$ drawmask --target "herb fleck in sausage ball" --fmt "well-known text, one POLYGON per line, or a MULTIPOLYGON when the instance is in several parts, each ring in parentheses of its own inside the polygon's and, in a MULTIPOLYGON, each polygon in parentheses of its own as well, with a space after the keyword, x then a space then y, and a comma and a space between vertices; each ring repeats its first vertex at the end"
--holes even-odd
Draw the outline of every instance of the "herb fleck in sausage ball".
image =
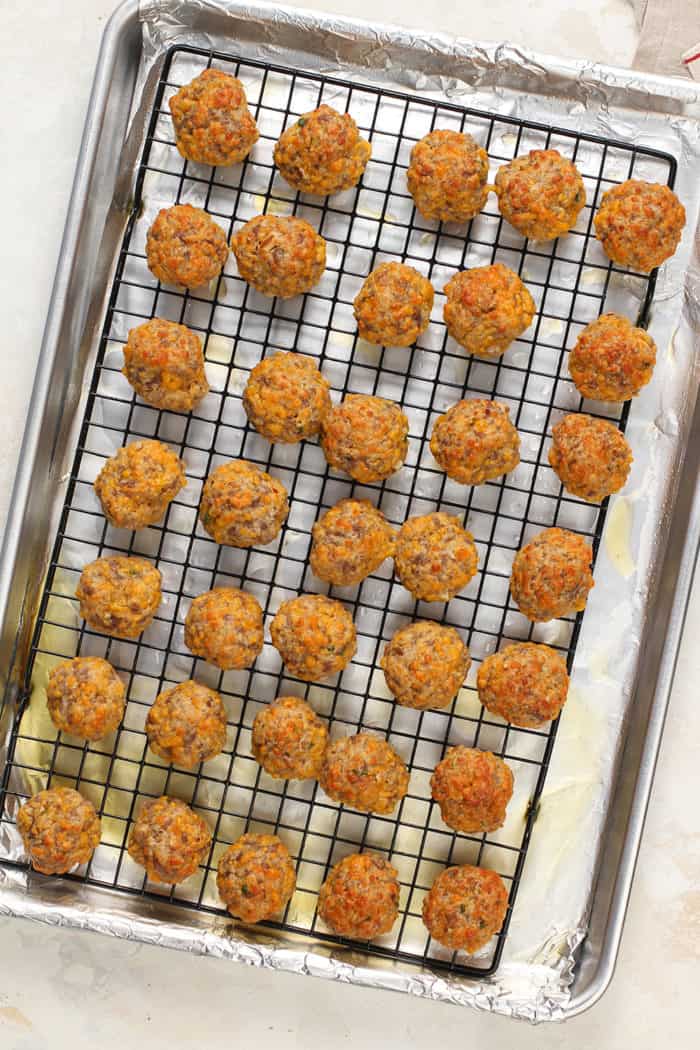
POLYGON ((240 838, 226 850, 219 861, 217 873, 217 886, 219 894, 227 910, 236 918, 248 924, 275 918, 281 914, 294 893, 296 885, 296 875, 293 863, 286 847, 276 835, 249 833, 240 838))
POLYGON ((260 711, 254 721, 252 731, 252 750, 255 758, 270 776, 280 779, 309 779, 318 777, 327 744, 328 734, 325 725, 308 703, 298 697, 281 697, 260 711))
POLYGON ((95 849, 99 845, 101 829, 100 820, 91 802, 74 789, 63 787, 55 787, 41 791, 26 802, 19 810, 17 816, 17 826, 33 867, 44 875, 65 874, 77 865, 89 861, 95 849))
POLYGON ((320 443, 329 465, 347 474, 363 484, 383 480, 402 467, 408 451, 408 420, 396 403, 371 395, 349 394, 340 405, 334 406, 322 422, 320 443))
POLYGON ((513 644, 487 657, 480 666, 477 678, 478 699, 490 712, 519 727, 538 729, 558 716, 566 702, 569 685, 569 679, 565 659, 552 648, 541 644, 527 642, 513 644))
POLYGON ((537 240, 552 240, 568 232, 575 224, 586 199, 584 183, 580 174, 572 161, 561 155, 556 149, 530 150, 528 155, 516 158, 500 168, 496 175, 495 184, 501 215, 523 236, 537 240))
POLYGON ((400 705, 416 709, 443 708, 449 705, 462 687, 471 663, 469 651, 456 630, 430 621, 417 621, 397 630, 385 648, 381 663, 388 688, 400 705))
POLYGON ((305 681, 314 681, 332 676, 347 666, 356 650, 356 631, 351 615, 340 602, 322 595, 308 594, 283 602, 273 620, 270 628, 272 641, 289 673, 305 681))
POLYGON ((596 234, 609 258, 620 265, 645 273, 657 267, 674 254, 680 241, 686 218, 684 207, 669 187, 637 180, 629 180, 605 192, 594 221, 596 234))
POLYGON ((204 210, 188 204, 180 204, 160 211, 147 233, 146 256, 148 267, 156 278, 161 282, 187 288, 197 288, 207 283, 220 274, 228 256, 228 247, 225 233, 204 210))
POLYGON ((208 392, 209 387, 204 368, 204 358, 200 339, 185 326, 163 319, 155 318, 130 330, 124 350, 124 363, 123 373, 138 395, 148 404, 160 409, 177 412, 190 412, 208 392))
POLYGON ((464 485, 478 485, 513 471, 520 461, 520 440, 516 429, 509 419, 509 407, 498 402, 481 399, 459 401, 438 418, 433 429, 430 442, 431 452, 440 466, 450 478, 464 485))
POLYGON ((245 460, 237 460, 222 464, 211 473, 204 483, 199 511, 199 517, 203 527, 217 543, 243 548, 268 544, 278 535, 289 511, 287 492, 282 483, 265 472, 259 467, 245 460))
POLYGON ((396 869, 384 858, 374 853, 356 853, 345 857, 333 867, 319 892, 318 915, 337 935, 358 940, 370 940, 389 932, 397 919, 400 890, 396 869))
POLYGON ((575 385, 583 397, 604 401, 620 402, 630 400, 651 380, 656 359, 656 347, 652 338, 643 329, 635 327, 626 318, 613 314, 604 314, 586 326, 581 332, 569 357, 569 369, 575 385))
POLYGON ((521 612, 531 621, 542 622, 573 614, 585 608, 589 590, 594 586, 591 571, 592 549, 582 536, 561 528, 549 528, 539 533, 516 554, 513 564, 510 585, 512 597, 521 612))
POLYGON ((144 803, 132 828, 128 843, 128 853, 135 862, 145 868, 149 880, 169 884, 178 884, 193 875, 207 856, 211 842, 211 834, 204 820, 185 803, 177 798, 162 796, 144 803))
POLYGON ((98 740, 117 729, 123 717, 126 702, 124 685, 113 667, 104 659, 97 657, 76 657, 54 666, 49 675, 47 690, 47 703, 50 716, 55 726, 61 731, 89 740, 98 740))
POLYGON ((135 530, 154 524, 164 516, 170 503, 186 483, 184 464, 170 448, 160 441, 147 439, 135 441, 118 450, 116 454, 105 463, 96 480, 94 486, 106 519, 115 527, 135 530))
POLYGON ((236 588, 218 587, 194 598, 185 621, 184 637, 185 643, 192 653, 223 670, 241 669, 250 667, 263 648, 263 615, 261 606, 253 595, 236 588))
POLYGON ((146 721, 145 729, 151 751, 168 762, 189 769, 219 754, 223 749, 226 737, 226 712, 220 696, 216 691, 189 679, 160 693, 150 709, 146 721))
POLYGON ((282 134, 274 149, 274 161, 284 179, 297 190, 310 194, 329 195, 349 189, 359 182, 371 154, 371 144, 360 136, 355 122, 349 114, 342 114, 325 104, 301 117, 282 134))
POLYGON ((237 261, 240 276, 263 295, 285 299, 308 292, 320 281, 326 265, 326 242, 306 220, 295 217, 280 217, 268 214, 253 217, 232 237, 231 246, 237 261))
POLYGON ((501 877, 494 871, 468 865, 448 867, 437 877, 425 899, 423 907, 423 921, 431 936, 445 947, 473 954, 488 943, 492 936, 501 930, 507 911, 508 893, 501 877))
POLYGON ((452 829, 464 833, 478 833, 494 831, 502 826, 505 820, 507 805, 513 792, 513 776, 509 767, 502 759, 488 751, 462 746, 455 746, 450 748, 434 770, 431 780, 432 798, 438 803, 443 821, 452 829))
POLYGON ((630 447, 620 429, 611 422, 582 414, 568 414, 552 428, 552 445, 549 452, 549 462, 565 488, 574 495, 590 502, 599 502, 623 487, 628 477, 633 457, 630 447))
POLYGON ((446 222, 468 222, 484 207, 487 197, 488 155, 469 134, 444 129, 430 131, 412 149, 407 174, 408 189, 414 200, 417 209, 425 218, 446 222))
POLYGON ((134 638, 141 634, 151 622, 161 601, 161 574, 154 565, 140 557, 115 555, 101 558, 90 563, 83 569, 76 592, 80 605, 80 614, 92 628, 119 638, 134 638))
POLYGON ((319 779, 320 784, 326 794, 335 801, 361 811, 388 814, 392 812, 403 798, 408 790, 409 772, 404 762, 388 742, 365 732, 353 736, 341 738, 331 742, 326 751, 319 779))
POLYGON ((421 333, 427 329, 434 300, 434 290, 429 280, 412 267, 398 262, 385 262, 376 267, 365 280, 360 291, 354 300, 354 313, 360 337, 373 344, 388 346, 406 347, 412 345, 421 333))
POLYGON ((217 69, 207 69, 178 91, 168 102, 175 130, 177 149, 184 158, 199 163, 217 166, 226 166, 242 161, 248 154, 259 137, 257 126, 249 110, 243 85, 239 79, 217 69))
POLYGON ((367 500, 344 499, 328 510, 313 527, 310 566, 315 575, 327 582, 340 586, 348 586, 359 583, 378 568, 386 558, 392 555, 395 542, 395 532, 382 513, 367 500))
POLYGON ((444 308, 444 319, 450 335, 465 349, 476 356, 493 359, 502 355, 512 342, 528 328, 535 314, 535 304, 528 290, 516 273, 502 264, 498 263, 459 272, 445 285, 446 302, 444 308))
POLYGON ((430 601, 448 601, 466 586, 477 571, 478 557, 472 535, 463 528, 458 518, 442 512, 436 512, 425 515, 409 518, 400 529, 394 554, 396 574, 403 586, 419 600, 430 601))
POLYGON ((277 353, 272 357, 264 359, 253 368, 243 393, 243 403, 248 419, 255 429, 271 442, 295 443, 312 437, 318 433, 323 419, 331 409, 330 386, 312 359, 298 353, 277 353))

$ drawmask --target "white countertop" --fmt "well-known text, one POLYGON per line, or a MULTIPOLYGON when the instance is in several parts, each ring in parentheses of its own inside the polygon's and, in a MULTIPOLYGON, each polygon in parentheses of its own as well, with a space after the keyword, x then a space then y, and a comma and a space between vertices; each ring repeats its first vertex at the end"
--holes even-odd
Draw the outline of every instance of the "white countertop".
MULTIPOLYGON (((0 1047, 4 1050, 105 1050, 144 1045, 153 1050, 203 1044, 210 1050, 253 1042, 260 1050, 294 1048, 438 1046, 443 1050, 475 1044, 492 1050, 570 1048, 574 1050, 656 1050, 660 1045, 685 1050, 697 1045, 697 992, 700 969, 700 826, 698 822, 700 714, 696 684, 700 677, 700 586, 695 588, 616 977, 602 1002, 582 1017, 561 1026, 534 1029, 502 1019, 400 996, 252 969, 107 938, 0 919, 0 1047)), ((0 194, 4 202, 4 232, 0 263, 0 301, 4 305, 5 336, 0 347, 3 377, 0 391, 0 521, 5 521, 100 35, 116 0, 64 0, 29 4, 24 0, 1 0, 0 91, 4 100, 0 194)), ((505 39, 555 53, 628 65, 634 52, 637 28, 627 0, 490 0, 483 4, 433 0, 431 28, 479 39, 505 39)), ((304 6, 420 26, 430 17, 419 0, 306 0, 304 6)))

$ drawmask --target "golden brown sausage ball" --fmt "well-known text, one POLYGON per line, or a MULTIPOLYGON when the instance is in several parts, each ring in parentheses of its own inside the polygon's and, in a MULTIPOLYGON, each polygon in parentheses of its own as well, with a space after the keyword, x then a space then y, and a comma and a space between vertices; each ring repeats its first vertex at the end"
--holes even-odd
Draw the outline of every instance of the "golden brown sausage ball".
POLYGON ((123 373, 138 395, 148 404, 160 409, 177 412, 190 412, 208 392, 209 387, 204 368, 204 358, 200 339, 185 326, 163 319, 155 318, 130 330, 124 350, 124 363, 123 373))
POLYGON ((221 697, 216 691, 189 679, 159 694, 148 713, 145 726, 149 746, 154 753, 166 761, 190 770, 220 753, 225 745, 227 716, 221 697))
POLYGON ((646 273, 657 267, 674 254, 680 241, 686 218, 685 209, 675 194, 666 186, 632 179, 612 188, 604 194, 594 221, 596 234, 609 258, 618 264, 646 273))
POLYGON ((296 217, 281 217, 268 214, 253 217, 232 237, 231 246, 237 261, 240 276, 263 295, 285 299, 308 292, 321 280, 326 264, 326 242, 307 221, 296 217))
POLYGON ((77 865, 89 861, 100 840, 101 829, 100 820, 92 803, 74 789, 63 787, 55 787, 41 791, 26 802, 19 810, 17 816, 17 826, 34 869, 46 875, 64 874, 77 865))
POLYGON ((528 328, 535 314, 535 304, 528 290, 516 273, 500 263, 458 272, 445 286, 444 321, 452 338, 471 354, 489 359, 500 357, 514 340, 528 328))
POLYGON ((543 644, 526 642, 512 644, 486 658, 479 668, 477 686, 480 702, 492 713, 517 726, 527 728, 539 728, 558 716, 566 702, 569 684, 566 662, 558 652, 543 644))
POLYGON ((320 784, 326 794, 335 801, 361 811, 389 815, 404 797, 408 789, 409 773, 405 764, 389 743, 366 732, 362 732, 353 736, 341 738, 331 742, 326 751, 319 779, 320 784))
POLYGON ((397 919, 400 890, 397 871, 386 859, 374 853, 356 853, 345 857, 333 867, 319 892, 318 915, 337 935, 358 940, 370 940, 390 931, 397 919))
POLYGON ((254 721, 252 731, 252 751, 255 758, 271 777, 281 779, 304 779, 317 778, 324 756, 328 737, 327 728, 308 703, 298 697, 281 697, 259 712, 254 721))
POLYGON ((434 512, 426 515, 409 518, 402 526, 399 532, 394 555, 396 573, 401 583, 417 599, 427 601, 448 601, 466 586, 475 574, 478 566, 478 556, 472 535, 463 528, 458 518, 442 512, 434 512))
POLYGON ((449 748, 444 758, 437 765, 431 778, 432 799, 438 803, 443 821, 452 829, 464 833, 482 833, 497 830, 505 823, 506 809, 513 792, 513 775, 507 764, 500 758, 490 752, 459 745, 449 748))
POLYGON ((276 835, 249 833, 240 838, 226 850, 219 861, 217 873, 217 886, 219 894, 227 910, 236 918, 248 924, 275 918, 281 914, 294 893, 296 886, 296 876, 295 869, 287 848, 276 835))
POLYGON ((161 573, 154 565, 139 556, 105 556, 90 563, 83 569, 76 592, 80 605, 80 614, 92 628, 118 638, 137 638, 151 622, 160 604, 161 598, 161 573))
POLYGON ((145 801, 132 828, 128 842, 128 853, 135 862, 145 868, 148 878, 153 881, 170 884, 180 883, 194 874, 207 856, 211 843, 211 834, 204 820, 180 799, 165 796, 145 801))
POLYGON ((76 657, 54 666, 49 675, 47 690, 47 703, 50 716, 55 726, 61 731, 89 740, 98 740, 117 729, 123 717, 126 703, 124 686, 116 671, 106 660, 98 657, 76 657))
POLYGON ((425 218, 445 222, 468 222, 484 207, 487 197, 488 155, 469 134, 444 129, 431 131, 415 144, 411 152, 407 175, 408 188, 418 210, 425 218))
POLYGON ((184 638, 186 646, 195 655, 224 670, 249 668, 263 649, 263 614, 261 606, 254 596, 237 588, 218 587, 194 598, 185 621, 184 638))
POLYGON ((509 418, 509 407, 498 402, 481 399, 459 401, 438 418, 433 428, 430 443, 431 452, 440 466, 450 478, 464 485, 478 485, 513 471, 520 461, 520 441, 518 433, 509 418))
POLYGON ((449 705, 462 687, 471 663, 469 651, 456 630, 430 621, 417 621, 397 630, 385 648, 381 662, 388 688, 400 705, 414 709, 443 708, 449 705))
POLYGON ((188 204, 179 204, 166 209, 161 209, 147 234, 146 245, 146 256, 148 267, 156 278, 161 282, 187 288, 198 288, 220 275, 228 256, 228 246, 225 233, 204 210, 188 204))
POLYGON ((341 586, 348 586, 359 583, 378 568, 386 558, 392 555, 395 543, 395 532, 382 513, 367 500, 344 499, 328 510, 313 526, 310 565, 314 574, 324 581, 341 586))
POLYGON ((382 398, 370 395, 349 394, 340 405, 334 406, 322 422, 320 441, 325 456, 330 466, 346 473, 356 480, 364 484, 385 479, 401 467, 408 453, 408 420, 397 404, 382 398))
POLYGON ((296 443, 312 437, 318 433, 323 419, 331 409, 330 386, 312 359, 298 353, 277 353, 272 357, 262 360, 253 368, 243 393, 243 405, 249 421, 259 433, 272 442, 296 443))
POLYGON ((508 893, 501 877, 494 871, 468 865, 448 867, 437 877, 425 899, 423 907, 423 921, 431 936, 445 947, 473 954, 488 943, 492 936, 501 930, 506 914, 508 902, 508 893))
POLYGON ((585 204, 586 197, 583 179, 572 161, 561 155, 556 149, 530 150, 528 155, 516 158, 500 168, 496 175, 495 186, 501 214, 523 236, 537 240, 551 240, 567 233, 576 223, 579 213, 585 204))
POLYGON ((204 529, 217 543, 244 548, 268 544, 278 535, 289 512, 287 491, 280 481, 272 477, 256 465, 244 460, 236 460, 219 465, 207 478, 203 486, 199 512, 199 517, 204 529))
POLYGON ((186 483, 184 464, 168 446, 158 440, 147 439, 135 441, 121 449, 104 464, 94 484, 105 517, 114 527, 136 530, 157 523, 165 514, 170 503, 186 483))
POLYGON ((609 421, 582 414, 569 414, 552 427, 552 445, 549 452, 549 462, 565 488, 574 495, 590 502, 600 502, 623 487, 628 477, 632 461, 632 451, 624 436, 617 426, 609 421))
POLYGON ((604 401, 622 402, 633 398, 651 380, 656 359, 656 345, 647 332, 632 325, 626 318, 613 314, 604 314, 586 326, 581 332, 569 357, 569 371, 580 394, 584 397, 604 401))
POLYGON ((347 666, 356 650, 356 630, 351 615, 340 602, 322 595, 308 594, 283 602, 273 620, 270 628, 272 641, 289 673, 305 681, 314 681, 332 676, 347 666))
POLYGON ((412 345, 421 333, 427 329, 434 300, 434 290, 429 280, 412 267, 398 262, 385 262, 377 266, 365 280, 360 291, 354 300, 354 313, 360 337, 373 344, 388 346, 406 347, 412 345))
POLYGON ((359 182, 371 154, 371 144, 360 136, 355 121, 349 114, 342 114, 325 104, 301 117, 282 134, 274 149, 274 161, 284 179, 297 190, 310 194, 329 195, 349 189, 359 182))
POLYGON ((259 137, 257 126, 249 110, 243 85, 239 79, 217 69, 206 69, 171 97, 169 105, 174 127, 178 151, 184 158, 199 163, 217 166, 227 166, 242 161, 248 154, 259 137))
POLYGON ((543 622, 572 614, 585 609, 588 593, 594 584, 591 572, 592 548, 582 536, 562 528, 550 528, 542 531, 517 552, 513 563, 510 585, 512 597, 521 612, 532 621, 543 622))

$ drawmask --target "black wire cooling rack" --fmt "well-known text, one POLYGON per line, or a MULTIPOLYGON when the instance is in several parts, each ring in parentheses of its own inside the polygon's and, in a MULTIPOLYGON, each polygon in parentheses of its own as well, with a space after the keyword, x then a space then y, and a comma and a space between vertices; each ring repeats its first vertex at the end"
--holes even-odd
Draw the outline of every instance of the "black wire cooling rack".
MULTIPOLYGON (((400 917, 392 932, 361 950, 466 976, 486 976, 499 964, 556 733, 517 729, 489 716, 478 704, 474 684, 478 662, 508 640, 545 640, 573 660, 581 617, 534 626, 518 613, 507 595, 513 553, 534 533, 553 524, 577 530, 598 545, 606 513, 565 494, 547 463, 548 431, 557 416, 583 406, 564 369, 568 350, 582 327, 606 308, 646 323, 655 277, 619 272, 605 258, 591 230, 594 212, 603 190, 633 175, 674 185, 675 161, 657 151, 329 77, 178 45, 169 53, 160 82, 136 181, 135 206, 124 236, 66 498, 41 605, 3 783, 3 817, 12 838, 17 804, 49 782, 75 785, 96 804, 103 821, 103 840, 89 865, 67 878, 223 914, 215 889, 216 864, 225 846, 247 829, 278 833, 296 860, 298 889, 281 922, 266 925, 337 942, 316 916, 317 891, 335 861, 356 849, 376 849, 390 856, 401 881, 400 917), (569 236, 548 244, 527 242, 499 218, 494 197, 468 226, 438 225, 420 218, 406 189, 405 170, 412 144, 435 126, 468 131, 488 150, 492 169, 532 148, 555 147, 576 161, 586 183, 587 205, 569 236), (360 486, 330 471, 316 443, 271 446, 247 425, 240 396, 251 367, 274 349, 294 349, 316 358, 339 400, 348 392, 374 393, 400 402, 410 421, 410 449, 405 468, 379 485, 360 486), (311 221, 328 242, 328 269, 312 293, 289 301, 263 299, 237 276, 232 255, 221 278, 204 294, 161 288, 145 266, 145 233, 158 210, 179 201, 203 206, 229 234, 259 211, 299 215, 311 221), (462 516, 478 544, 480 572, 463 593, 447 604, 418 604, 392 577, 390 562, 356 588, 325 588, 309 571, 310 530, 319 513, 348 495, 371 498, 397 526, 409 516, 440 508, 462 516), (359 652, 335 682, 308 685, 287 677, 269 641, 252 670, 222 673, 189 655, 182 638, 190 598, 217 584, 240 585, 259 597, 268 623, 282 600, 304 591, 330 592, 353 610, 359 652), (281 693, 306 696, 337 736, 370 728, 385 736, 412 768, 409 794, 392 817, 360 814, 329 801, 315 783, 273 781, 250 755, 250 730, 257 710, 281 693), (230 169, 211 169, 183 161, 174 145, 167 100, 177 88, 212 63, 242 78, 262 136, 247 161, 230 169), (523 276, 539 307, 533 326, 495 363, 468 357, 449 339, 442 321, 443 285, 456 270, 500 260, 523 276), (272 149, 283 128, 322 102, 352 113, 374 150, 360 187, 322 201, 292 192, 272 166, 272 149), (474 660, 466 686, 447 711, 414 712, 394 704, 377 666, 382 645, 400 625, 418 616, 457 626, 474 660), (138 401, 120 371, 127 330, 154 315, 185 323, 202 337, 212 391, 190 416, 157 411, 138 401), (218 462, 244 455, 282 480, 290 494, 291 514, 278 540, 263 549, 243 550, 216 546, 196 523, 202 481, 218 462), (522 463, 506 478, 473 488, 456 485, 437 469, 427 445, 434 420, 450 403, 477 394, 506 402, 522 438, 522 463), (160 525, 130 534, 107 525, 91 486, 105 459, 131 439, 155 436, 172 444, 186 461, 188 482, 160 525), (510 910, 501 934, 474 958, 449 952, 429 938, 420 918, 422 901, 435 876, 449 863, 475 863, 497 869, 510 889, 510 910), (159 564, 165 595, 156 619, 135 643, 93 633, 79 618, 74 592, 83 565, 109 552, 142 554, 159 564), (430 799, 429 777, 447 747, 458 742, 489 749, 507 759, 517 785, 505 826, 493 835, 456 835, 444 825, 430 799), (167 766, 147 750, 143 729, 148 706, 166 684, 193 677, 221 691, 230 717, 225 753, 191 773, 167 766), (131 820, 144 797, 178 795, 202 813, 215 835, 212 852, 198 874, 175 888, 149 883, 125 850, 131 820), (90 745, 56 733, 46 713, 45 680, 52 665, 75 654, 103 655, 127 681, 129 700, 123 726, 111 737, 90 745), (351 302, 368 272, 386 257, 408 262, 430 277, 437 291, 431 326, 412 349, 376 348, 357 340, 351 302)), ((626 421, 627 408, 588 403, 585 410, 626 421)))

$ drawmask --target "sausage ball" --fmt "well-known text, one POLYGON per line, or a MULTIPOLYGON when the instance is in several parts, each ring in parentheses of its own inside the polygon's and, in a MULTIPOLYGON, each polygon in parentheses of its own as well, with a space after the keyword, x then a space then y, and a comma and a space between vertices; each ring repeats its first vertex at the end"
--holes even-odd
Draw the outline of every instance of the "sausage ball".
POLYGON ((67 787, 54 787, 41 791, 26 802, 19 810, 17 816, 17 826, 34 869, 45 875, 64 874, 77 865, 88 862, 100 841, 101 828, 100 820, 92 803, 75 790, 67 787))
POLYGON ((320 443, 329 465, 351 476, 355 480, 364 484, 384 480, 401 467, 408 453, 408 419, 397 404, 377 396, 350 393, 340 405, 334 406, 322 422, 320 443))
POLYGON ((569 370, 576 387, 583 397, 604 401, 620 402, 630 400, 651 380, 656 359, 656 345, 647 332, 632 325, 627 318, 613 314, 604 314, 586 326, 580 334, 574 347, 569 356, 569 370))
POLYGON ((134 822, 128 842, 128 853, 135 862, 145 868, 148 878, 152 881, 170 884, 180 883, 194 874, 207 857, 211 843, 211 834, 205 821, 184 802, 177 798, 163 796, 144 802, 138 817, 134 822))
POLYGON ((184 636, 185 644, 192 653, 223 670, 241 669, 250 667, 263 648, 263 613, 260 604, 252 594, 232 587, 218 587, 194 598, 185 621, 184 636))
POLYGON ((397 630, 385 648, 381 662, 387 686, 399 704, 413 709, 443 708, 449 705, 462 687, 471 663, 469 651, 456 630, 430 621, 417 621, 397 630))
POLYGON ((395 532, 382 513, 367 500, 344 499, 328 510, 313 526, 310 556, 310 566, 315 575, 326 582, 340 586, 348 586, 359 583, 376 570, 386 558, 392 555, 395 543, 395 532))
POLYGON ((560 654, 546 645, 529 642, 512 644, 486 658, 480 666, 477 678, 478 699, 490 712, 519 727, 538 729, 558 716, 566 702, 569 685, 569 677, 565 660, 560 654))
POLYGON ((398 262, 385 262, 376 267, 365 280, 360 291, 354 299, 354 313, 360 337, 373 344, 388 346, 407 347, 412 345, 421 333, 427 329, 434 300, 434 290, 429 280, 412 267, 398 262))
POLYGON ((232 237, 231 244, 241 277, 263 295, 285 299, 308 292, 320 281, 326 265, 326 242, 307 221, 296 217, 280 217, 267 214, 253 217, 232 237))
POLYGON ((146 256, 148 267, 156 278, 161 282, 187 288, 198 288, 220 275, 228 256, 228 246, 225 233, 204 210, 188 204, 181 204, 160 210, 154 222, 148 231, 146 242, 146 256))
POLYGON ((430 443, 431 452, 439 465, 449 477, 462 484, 477 485, 506 474, 515 469, 520 461, 520 441, 518 433, 509 418, 509 407, 498 402, 481 399, 459 401, 438 418, 433 428, 430 443))
POLYGON ((252 751, 255 758, 272 778, 297 780, 317 778, 324 756, 328 737, 327 728, 308 703, 298 697, 281 697, 259 712, 254 721, 252 731, 252 751))
POLYGON ((371 154, 371 143, 360 137, 356 123, 350 114, 342 114, 325 104, 301 117, 282 134, 275 147, 274 160, 283 178, 293 187, 301 192, 325 196, 352 188, 359 182, 371 154))
POLYGON ((448 601, 463 589, 476 573, 478 564, 477 550, 472 535, 463 528, 458 518, 442 512, 434 512, 426 515, 409 518, 400 529, 394 554, 396 574, 403 585, 417 599, 427 601, 448 601))
POLYGON ((572 161, 561 155, 556 149, 530 150, 528 155, 516 158, 500 168, 496 175, 495 186, 501 214, 523 236, 537 240, 552 240, 568 232, 576 223, 579 213, 585 204, 586 197, 583 179, 572 161))
POLYGON ((289 512, 287 491, 280 481, 272 477, 256 465, 244 460, 235 460, 219 465, 207 478, 203 487, 198 516, 204 529, 217 543, 243 548, 268 544, 278 535, 289 512))
POLYGON ((136 441, 118 450, 116 454, 105 463, 94 484, 95 491, 100 501, 104 515, 113 527, 136 530, 157 523, 165 514, 170 503, 186 483, 184 464, 175 453, 161 441, 146 439, 136 441))
POLYGON ((330 386, 312 359, 298 353, 277 353, 272 357, 262 360, 253 368, 243 393, 243 405, 249 421, 256 430, 271 442, 295 443, 315 436, 319 431, 322 421, 331 409, 330 386))
POLYGON ((123 717, 126 704, 125 688, 115 669, 104 659, 97 657, 76 657, 60 663, 50 670, 47 688, 47 705, 51 719, 58 729, 74 736, 93 741, 98 740, 117 729, 123 717))
POLYGON ((397 871, 385 858, 373 853, 356 853, 345 857, 333 867, 319 892, 318 915, 339 936, 360 940, 369 940, 389 932, 397 919, 400 890, 397 871))
POLYGON ((339 601, 318 594, 307 594, 283 602, 272 621, 270 628, 272 643, 277 649, 288 672, 305 681, 314 681, 330 677, 345 668, 356 651, 356 630, 351 615, 339 601))
POLYGON ((465 951, 471 955, 487 944, 493 935, 501 930, 506 914, 508 902, 508 893, 501 877, 494 871, 468 865, 448 867, 437 877, 424 901, 423 910, 423 921, 431 936, 448 949, 465 951))
POLYGON ((365 732, 353 736, 341 738, 331 742, 326 751, 319 778, 319 782, 325 793, 335 801, 361 811, 382 814, 390 814, 405 796, 408 789, 409 773, 405 763, 388 742, 365 732))
POLYGON ((445 286, 444 320, 449 333, 455 341, 470 353, 483 358, 494 359, 502 355, 512 342, 528 328, 536 312, 534 300, 518 275, 500 262, 489 266, 479 267, 456 273, 445 286))
POLYGON ((285 844, 276 835, 249 833, 240 838, 226 850, 219 861, 217 873, 217 886, 219 894, 227 910, 236 918, 248 924, 275 918, 283 912, 296 889, 296 875, 294 866, 285 844))
POLYGON ((174 127, 178 151, 186 159, 199 163, 217 166, 228 166, 241 161, 248 155, 259 136, 256 124, 248 108, 244 87, 239 79, 217 69, 206 69, 171 97, 169 105, 174 127))
POLYGON ((445 222, 466 222, 473 218, 485 205, 488 194, 487 182, 489 165, 486 151, 478 145, 471 135, 445 129, 431 131, 415 144, 411 152, 407 175, 408 188, 417 209, 425 218, 445 222))
POLYGON ((100 558, 90 563, 83 569, 76 592, 80 605, 80 614, 92 628, 115 637, 128 639, 138 637, 152 621, 161 601, 161 573, 153 564, 140 557, 115 555, 100 558))
POLYGON ((529 619, 536 622, 543 622, 572 614, 585 609, 588 593, 594 584, 591 572, 592 549, 582 536, 561 528, 549 528, 539 533, 517 553, 513 562, 510 585, 511 594, 520 611, 529 619))
POLYGON ((617 426, 609 421, 582 414, 568 414, 552 428, 552 445, 549 452, 549 462, 565 488, 574 495, 589 502, 597 503, 621 489, 627 481, 632 461, 632 451, 624 436, 617 426))
POLYGON ((495 831, 503 825, 506 815, 506 808, 513 791, 513 775, 507 764, 500 758, 490 752, 464 746, 456 746, 448 749, 446 755, 436 767, 431 778, 432 799, 439 804, 442 820, 453 830, 464 833, 481 833, 495 831))
POLYGON ((190 412, 210 390, 204 368, 204 358, 200 339, 185 326, 163 319, 155 318, 130 330, 124 350, 124 364, 123 373, 138 395, 148 404, 156 408, 176 412, 190 412))
POLYGON ((202 762, 219 754, 225 745, 227 716, 221 697, 216 691, 189 679, 159 694, 148 713, 145 726, 149 746, 153 752, 167 762, 192 770, 202 762))
POLYGON ((605 192, 594 221, 596 234, 609 258, 622 266, 646 273, 657 267, 674 254, 680 241, 686 218, 685 208, 668 186, 636 180, 629 180, 605 192))

